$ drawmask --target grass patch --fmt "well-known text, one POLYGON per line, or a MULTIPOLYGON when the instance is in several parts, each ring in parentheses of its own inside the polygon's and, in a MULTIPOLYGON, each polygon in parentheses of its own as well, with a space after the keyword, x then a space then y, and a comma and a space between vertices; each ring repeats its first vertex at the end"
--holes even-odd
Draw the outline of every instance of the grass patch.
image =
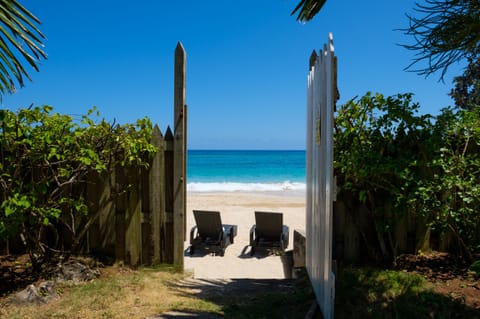
MULTIPOLYGON (((229 283, 199 286, 186 285, 188 274, 184 274, 167 267, 133 270, 116 266, 103 269, 101 278, 79 285, 59 285, 57 289, 60 296, 46 305, 22 307, 0 304, 0 318, 18 319, 77 318, 87 319, 108 318, 120 319, 127 318, 139 319, 153 316, 169 311, 180 311, 196 313, 211 313, 230 318, 287 318, 292 319, 304 317, 315 298, 306 276, 293 282, 279 282, 262 289, 266 283, 259 280, 233 280, 229 283)), ((462 300, 434 292, 431 285, 420 276, 401 271, 383 270, 368 268, 343 268, 336 277, 335 318, 464 318, 480 318, 478 310, 466 306, 462 300)))
POLYGON ((309 290, 305 289, 293 294, 279 292, 260 295, 253 298, 246 298, 243 295, 243 299, 234 301, 232 300, 225 301, 224 312, 226 318, 236 318, 240 319, 247 318, 255 319, 272 318, 280 318, 303 319, 305 316, 314 299, 314 294, 309 290))
POLYGON ((164 267, 159 269, 144 268, 134 271, 126 268, 112 267, 99 279, 84 284, 70 285, 63 284, 56 287, 60 297, 45 305, 35 306, 24 306, 2 305, 0 309, 0 318, 26 318, 35 319, 58 318, 80 318, 84 319, 113 318, 117 319, 138 318, 143 318, 171 310, 192 311, 202 311, 222 314, 220 307, 210 302, 196 298, 194 295, 182 294, 170 288, 172 283, 183 279, 187 276, 164 267))
POLYGON ((128 318, 143 318, 154 316, 169 311, 177 311, 197 313, 210 313, 229 318, 287 318, 292 319, 304 317, 315 298, 307 279, 298 280, 294 283, 290 282, 286 284, 282 281, 272 284, 271 288, 265 289, 264 283, 259 280, 234 281, 221 286, 208 287, 204 286, 191 286, 187 283, 189 274, 183 274, 167 268, 144 268, 137 270, 119 267, 105 268, 101 277, 91 282, 74 285, 58 285, 57 290, 60 297, 45 305, 35 306, 24 306, 0 305, 0 318, 23 318, 35 319, 58 318, 80 318, 84 319, 111 318, 119 319, 128 318), (250 287, 262 287, 259 291, 250 287))
POLYGON ((431 285, 424 280, 421 276, 400 271, 371 269, 372 268, 345 268, 336 277, 335 318, 410 318, 480 318, 477 311, 466 306, 459 300, 434 292, 431 285))
POLYGON ((309 283, 305 281, 299 281, 292 287, 284 289, 282 288, 276 288, 269 292, 232 295, 210 299, 223 307, 222 309, 226 318, 245 319, 249 318, 253 319, 276 318, 303 319, 315 299, 314 295, 309 283))

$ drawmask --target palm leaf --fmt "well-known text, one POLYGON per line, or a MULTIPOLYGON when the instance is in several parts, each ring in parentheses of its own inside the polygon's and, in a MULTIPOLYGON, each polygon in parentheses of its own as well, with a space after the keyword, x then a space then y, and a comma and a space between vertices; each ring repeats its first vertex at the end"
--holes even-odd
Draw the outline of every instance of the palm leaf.
MULTIPOLYGON (((22 74, 25 71, 20 63, 17 58, 10 49, 7 44, 1 36, 0 38, 0 59, 3 65, 5 65, 8 70, 7 76, 10 78, 10 73, 12 73, 15 78, 22 78, 19 80, 23 81, 22 74)), ((1 32, 1 26, 0 24, 0 34, 1 32)))
POLYGON ((15 91, 14 78, 20 87, 24 87, 24 78, 31 79, 23 65, 26 61, 35 71, 39 70, 38 65, 41 58, 46 59, 46 54, 42 49, 43 45, 42 41, 45 37, 36 25, 41 22, 16 0, 0 0, 0 84, 0 94, 11 93, 15 91))
POLYGON ((313 19, 313 18, 321 9, 326 2, 326 0, 301 0, 292 12, 291 15, 293 15, 298 12, 297 18, 295 18, 299 21, 303 22, 307 22, 313 19))

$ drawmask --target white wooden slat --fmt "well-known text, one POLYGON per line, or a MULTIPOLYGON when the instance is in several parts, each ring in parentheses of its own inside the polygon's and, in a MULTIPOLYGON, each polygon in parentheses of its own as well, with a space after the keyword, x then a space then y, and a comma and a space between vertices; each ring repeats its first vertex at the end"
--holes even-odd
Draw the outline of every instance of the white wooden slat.
POLYGON ((315 60, 310 70, 307 83, 307 157, 306 161, 307 171, 307 205, 306 228, 306 260, 307 270, 315 292, 316 298, 325 319, 333 318, 334 302, 334 288, 335 280, 332 270, 332 242, 334 181, 333 172, 333 119, 334 105, 336 101, 336 59, 334 55, 333 38, 330 33, 328 42, 315 60))

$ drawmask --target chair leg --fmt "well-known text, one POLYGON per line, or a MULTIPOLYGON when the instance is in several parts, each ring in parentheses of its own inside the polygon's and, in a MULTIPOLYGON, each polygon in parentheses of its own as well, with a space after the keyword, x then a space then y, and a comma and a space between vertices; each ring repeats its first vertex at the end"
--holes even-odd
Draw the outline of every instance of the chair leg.
POLYGON ((251 247, 250 256, 254 256, 255 252, 255 247, 253 246, 251 247))
POLYGON ((191 245, 189 250, 189 254, 192 255, 194 254, 195 250, 193 245, 191 245))

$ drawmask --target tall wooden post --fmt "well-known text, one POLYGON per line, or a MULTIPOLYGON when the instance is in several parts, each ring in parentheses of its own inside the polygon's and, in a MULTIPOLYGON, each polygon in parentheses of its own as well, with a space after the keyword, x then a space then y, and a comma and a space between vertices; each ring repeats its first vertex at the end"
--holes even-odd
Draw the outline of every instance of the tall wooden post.
POLYGON ((186 129, 186 53, 180 41, 175 50, 174 83, 174 220, 173 224, 174 236, 174 265, 183 271, 184 262, 184 258, 183 254, 185 237, 186 203, 186 136, 185 127, 186 129))

